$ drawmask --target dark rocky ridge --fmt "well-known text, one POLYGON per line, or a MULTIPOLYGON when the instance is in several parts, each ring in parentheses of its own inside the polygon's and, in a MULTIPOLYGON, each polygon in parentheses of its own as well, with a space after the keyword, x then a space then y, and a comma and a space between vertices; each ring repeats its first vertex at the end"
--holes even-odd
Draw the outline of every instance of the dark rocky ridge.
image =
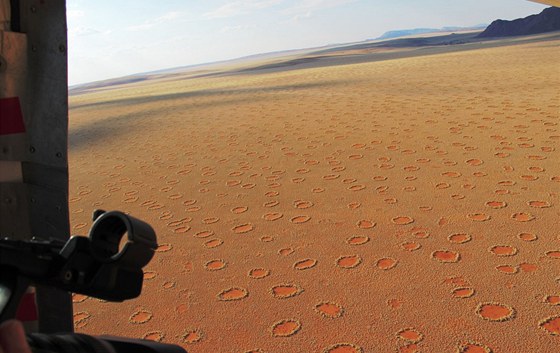
POLYGON ((502 20, 493 21, 483 32, 479 34, 478 38, 503 37, 536 34, 560 30, 560 8, 554 7, 546 8, 539 14, 530 16, 523 18, 510 21, 502 20))

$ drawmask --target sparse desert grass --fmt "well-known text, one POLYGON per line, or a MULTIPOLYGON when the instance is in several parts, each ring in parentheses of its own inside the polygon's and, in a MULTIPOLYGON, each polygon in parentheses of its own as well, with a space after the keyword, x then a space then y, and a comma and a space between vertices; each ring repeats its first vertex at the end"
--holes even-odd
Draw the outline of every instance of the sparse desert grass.
POLYGON ((151 223, 158 233, 160 247, 147 269, 142 297, 118 305, 75 295, 75 324, 78 332, 144 337, 183 345, 191 352, 467 352, 555 352, 559 346, 557 300, 560 239, 560 103, 559 40, 360 64, 176 80, 148 81, 71 97, 70 123, 70 200, 72 233, 84 234, 91 224, 90 213, 95 208, 124 210, 151 223))

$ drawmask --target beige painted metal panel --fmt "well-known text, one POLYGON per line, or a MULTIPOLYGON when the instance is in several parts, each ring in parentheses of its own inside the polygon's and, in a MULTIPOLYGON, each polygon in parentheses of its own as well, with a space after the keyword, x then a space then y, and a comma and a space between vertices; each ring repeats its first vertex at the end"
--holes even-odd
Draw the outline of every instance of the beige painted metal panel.
MULTIPOLYGON (((19 97, 23 104, 27 90, 27 69, 28 65, 27 56, 27 36, 22 33, 4 31, 0 31, 0 59, 2 63, 0 69, 0 98, 11 97, 19 97)), ((27 135, 21 136, 17 135, 0 135, 0 160, 22 161, 29 159, 29 144, 27 135)), ((25 106, 22 106, 24 122, 26 126, 30 123, 28 114, 26 114, 25 106)))
MULTIPOLYGON (((0 234, 18 239, 28 239, 33 236, 45 239, 54 238, 65 241, 69 236, 67 143, 68 110, 67 95, 66 5, 64 0, 22 0, 13 2, 13 7, 9 8, 10 0, 0 0, 0 89, 0 99, 18 97, 26 132, 0 136, 0 160, 11 165, 11 173, 4 173, 6 178, 0 182, 0 234), (8 180, 17 175, 21 167, 21 181, 8 180)), ((39 327, 41 332, 69 332, 73 331, 71 299, 68 293, 49 288, 37 287, 37 299, 39 314, 39 327)))

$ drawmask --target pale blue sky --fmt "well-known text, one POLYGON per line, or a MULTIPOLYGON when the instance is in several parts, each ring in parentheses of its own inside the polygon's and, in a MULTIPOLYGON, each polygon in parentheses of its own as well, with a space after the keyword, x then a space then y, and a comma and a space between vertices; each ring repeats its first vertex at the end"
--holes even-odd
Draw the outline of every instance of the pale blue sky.
POLYGON ((312 47, 336 43, 353 42, 377 37, 389 30, 425 27, 436 28, 447 26, 470 26, 490 22, 495 19, 513 19, 540 12, 547 6, 523 0, 280 0, 163 0, 95 0, 67 0, 69 41, 69 81, 71 85, 137 73, 235 58, 253 54, 282 50, 312 47))

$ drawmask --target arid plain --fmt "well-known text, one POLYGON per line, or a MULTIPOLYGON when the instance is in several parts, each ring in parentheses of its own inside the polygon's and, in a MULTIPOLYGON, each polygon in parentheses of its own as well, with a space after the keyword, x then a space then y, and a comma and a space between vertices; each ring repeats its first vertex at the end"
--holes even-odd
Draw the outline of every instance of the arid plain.
POLYGON ((74 294, 74 319, 77 332, 145 338, 183 345, 189 353, 308 352, 348 353, 402 352, 521 353, 556 352, 560 344, 560 121, 560 42, 557 38, 462 51, 446 50, 430 55, 346 65, 269 70, 201 77, 168 77, 95 90, 70 97, 70 207, 72 234, 87 234, 92 209, 122 210, 151 223, 158 235, 159 249, 146 269, 143 293, 138 299, 116 304, 74 294))

